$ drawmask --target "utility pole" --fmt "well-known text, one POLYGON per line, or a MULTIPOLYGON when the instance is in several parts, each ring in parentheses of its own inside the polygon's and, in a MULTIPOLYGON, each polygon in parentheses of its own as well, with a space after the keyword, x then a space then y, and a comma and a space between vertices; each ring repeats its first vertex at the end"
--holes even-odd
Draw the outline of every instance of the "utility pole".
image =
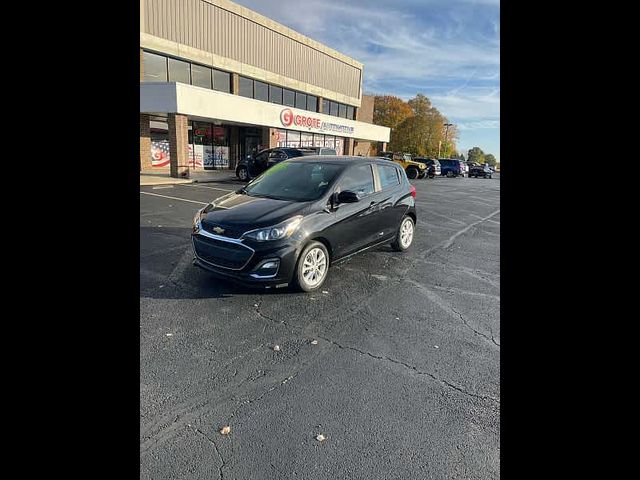
POLYGON ((448 152, 448 147, 447 143, 448 135, 448 131, 449 127, 453 125, 452 123, 445 123, 444 126, 446 127, 445 132, 445 158, 448 158, 447 154, 448 152))

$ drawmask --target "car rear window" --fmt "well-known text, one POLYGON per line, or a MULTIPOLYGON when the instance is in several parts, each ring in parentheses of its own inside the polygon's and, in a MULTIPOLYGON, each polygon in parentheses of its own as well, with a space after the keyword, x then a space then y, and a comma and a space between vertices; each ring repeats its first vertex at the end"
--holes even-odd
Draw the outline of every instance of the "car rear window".
POLYGON ((393 166, 389 165, 377 165, 382 189, 392 188, 400 183, 398 172, 398 169, 393 166))

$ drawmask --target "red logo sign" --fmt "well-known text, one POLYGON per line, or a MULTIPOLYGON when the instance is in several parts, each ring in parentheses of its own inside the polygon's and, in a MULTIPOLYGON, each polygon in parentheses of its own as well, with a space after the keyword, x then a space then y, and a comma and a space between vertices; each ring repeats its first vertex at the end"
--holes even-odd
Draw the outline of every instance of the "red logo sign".
POLYGON ((290 109, 283 109, 280 116, 281 122, 285 127, 291 126, 292 124, 303 127, 321 129, 321 120, 318 118, 302 115, 294 115, 290 109))
POLYGON ((285 126, 289 126, 292 124, 293 120, 293 112, 289 109, 283 109, 280 116, 281 123, 285 126))

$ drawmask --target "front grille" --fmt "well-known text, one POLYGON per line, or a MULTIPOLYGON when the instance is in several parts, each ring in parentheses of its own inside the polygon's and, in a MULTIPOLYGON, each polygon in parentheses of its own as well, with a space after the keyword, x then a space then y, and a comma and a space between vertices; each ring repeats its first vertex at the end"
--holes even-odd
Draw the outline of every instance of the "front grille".
POLYGON ((215 223, 209 222, 205 219, 201 220, 201 225, 204 230, 215 235, 227 237, 236 239, 240 238, 244 231, 239 229, 215 223), (224 229, 224 232, 218 233, 213 229, 217 227, 224 229))
POLYGON ((215 266, 235 270, 241 270, 249 261, 253 255, 253 251, 247 247, 239 244, 213 239, 198 235, 194 235, 193 238, 194 249, 197 257, 215 266))

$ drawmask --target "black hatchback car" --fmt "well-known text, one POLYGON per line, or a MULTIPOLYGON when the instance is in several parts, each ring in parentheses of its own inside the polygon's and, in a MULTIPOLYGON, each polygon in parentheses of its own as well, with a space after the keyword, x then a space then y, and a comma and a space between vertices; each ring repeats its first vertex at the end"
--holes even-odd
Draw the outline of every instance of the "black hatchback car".
POLYGON ((412 243, 416 219, 415 191, 400 166, 385 160, 364 157, 314 156, 286 160, 269 169, 243 188, 218 198, 197 212, 193 221, 192 241, 195 255, 194 264, 217 275, 245 283, 279 288, 291 285, 304 292, 319 289, 327 277, 328 268, 332 263, 374 246, 389 243, 398 251, 405 251, 412 243))
POLYGON ((247 181, 259 175, 269 168, 276 164, 288 159, 304 156, 321 155, 336 155, 335 149, 328 147, 302 147, 298 148, 280 147, 279 148, 267 149, 260 151, 254 157, 249 156, 247 159, 240 161, 236 168, 236 176, 243 181, 247 181))
POLYGON ((493 171, 488 165, 484 164, 475 164, 470 166, 468 176, 471 177, 482 177, 491 179, 493 171))

